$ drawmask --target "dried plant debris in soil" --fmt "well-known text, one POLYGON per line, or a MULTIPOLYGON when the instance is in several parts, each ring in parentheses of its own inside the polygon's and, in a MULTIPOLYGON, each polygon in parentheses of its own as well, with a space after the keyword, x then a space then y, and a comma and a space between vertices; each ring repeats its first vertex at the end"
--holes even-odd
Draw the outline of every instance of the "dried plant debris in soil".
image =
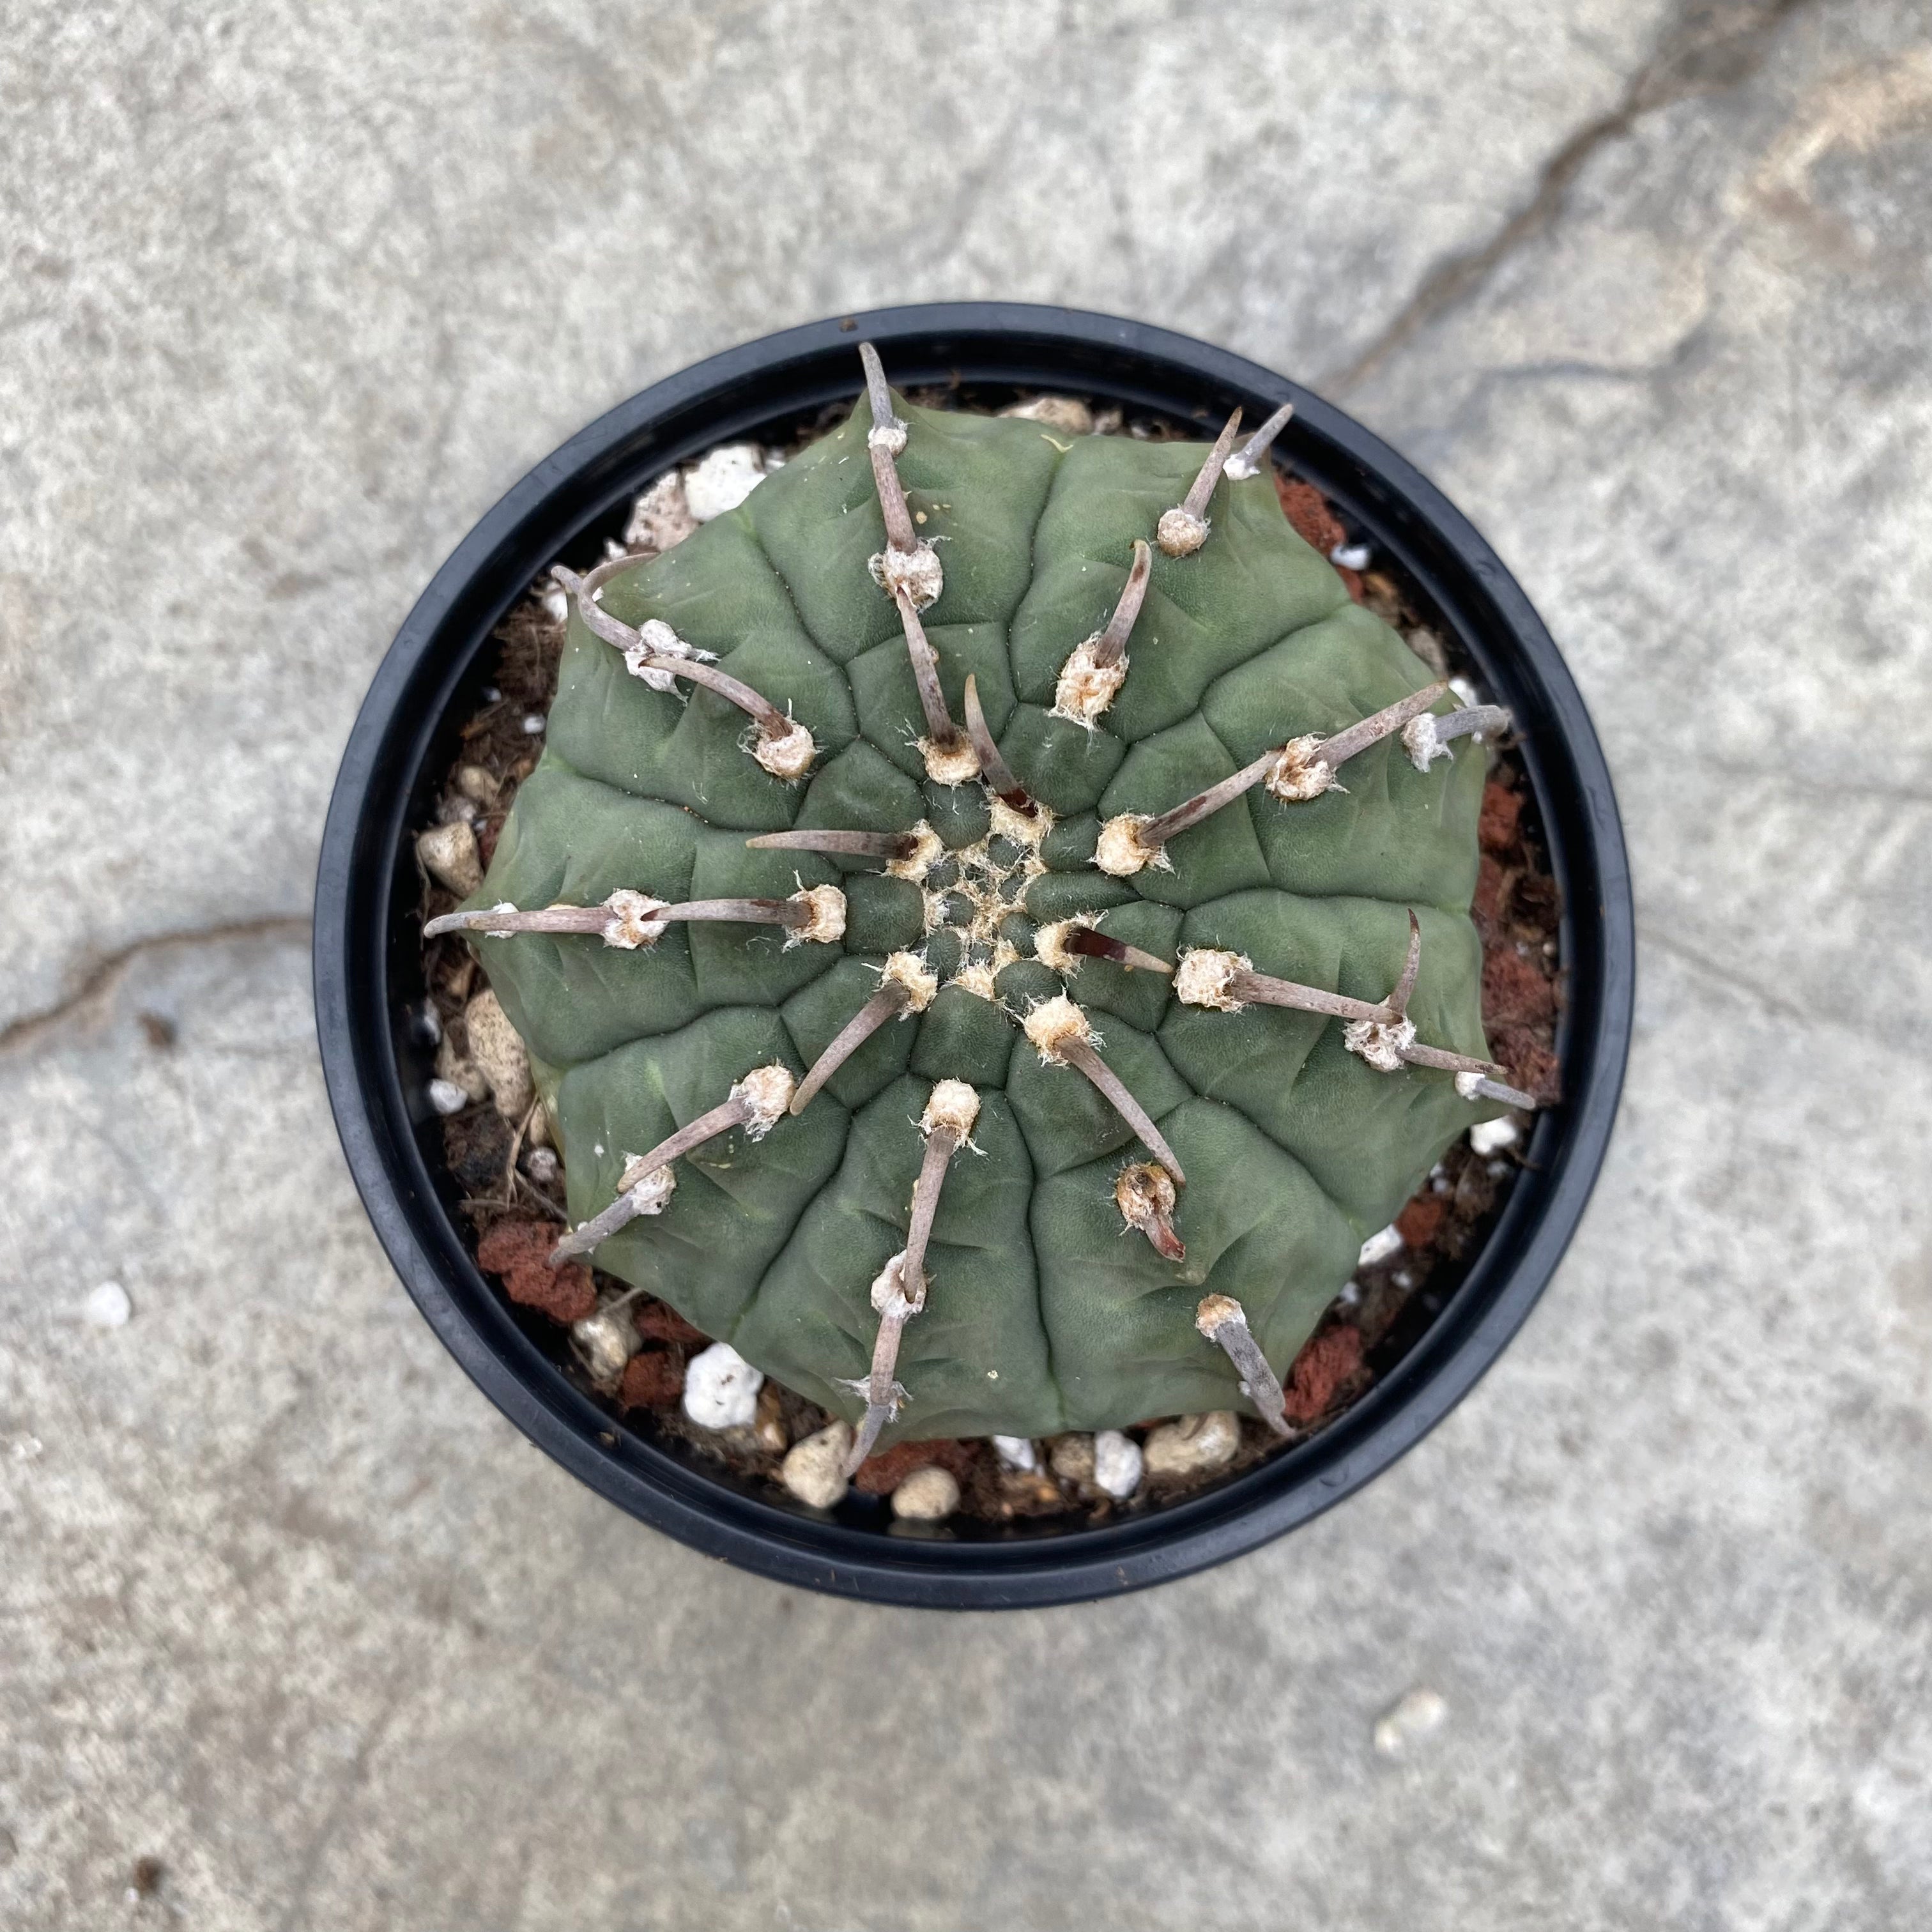
MULTIPOLYGON (((1392 1225, 1364 1245, 1360 1264, 1284 1377, 1286 1438, 1249 1416, 1150 1419, 1130 1430, 1029 1443, 981 1440, 902 1443, 867 1457, 851 1478, 846 1510, 880 1514, 909 1476, 939 1470, 956 1486, 956 1516, 992 1524, 1052 1516, 1093 1521, 1166 1502, 1238 1472, 1333 1423, 1418 1341, 1474 1259, 1514 1180, 1528 1132, 1526 1114, 1490 1123, 1450 1148, 1392 1225)), ((434 1048, 446 1156, 477 1242, 477 1257, 577 1377, 632 1427, 685 1448, 753 1485, 788 1485, 787 1456, 833 1426, 826 1412, 773 1382, 762 1382, 750 1420, 718 1429, 692 1421, 682 1405, 688 1368, 712 1342, 670 1308, 576 1261, 551 1265, 548 1252, 566 1226, 561 1166, 540 1106, 489 1057, 492 998, 463 938, 452 933, 425 945, 428 998, 418 1018, 422 1043, 434 1048), (586 1344, 587 1317, 604 1325, 586 1344)), ((418 848, 424 922, 454 910, 487 866, 518 788, 536 766, 566 632, 566 593, 546 575, 497 628, 494 660, 418 848)), ((1554 1034, 1562 1002, 1556 938, 1560 909, 1521 764, 1506 743, 1490 746, 1473 916, 1484 946, 1483 1014, 1492 1052, 1514 1084, 1546 1105, 1558 1099, 1554 1034)), ((1273 477, 1287 520, 1340 574, 1350 596, 1390 625, 1469 704, 1480 701, 1462 663, 1316 487, 1275 464, 1273 477)), ((728 504, 844 414, 839 404, 774 448, 733 446, 644 493, 610 556, 650 556, 696 528, 690 505, 728 504)), ((912 393, 926 407, 1004 406, 1073 434, 1115 434, 1155 441, 1198 435, 1198 428, 1056 398, 992 398, 941 388, 912 393)))

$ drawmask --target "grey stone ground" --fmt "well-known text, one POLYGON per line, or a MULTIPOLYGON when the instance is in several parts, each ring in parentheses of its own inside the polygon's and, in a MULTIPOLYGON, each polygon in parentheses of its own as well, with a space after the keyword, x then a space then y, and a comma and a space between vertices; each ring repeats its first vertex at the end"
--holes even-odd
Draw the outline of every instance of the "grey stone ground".
POLYGON ((795 1928, 1900 1928, 1932 1922, 1932 24, 1910 0, 1674 7, 1657 0, 999 6, 492 4, 250 4, 28 8, 0 46, 0 1921, 10 1927, 795 1928), (1049 298, 1138 314, 1228 344, 1325 389, 1430 467, 1498 543, 1552 621, 1592 700, 1622 788, 1644 926, 1638 1039, 1620 1135, 1585 1232, 1542 1310, 1477 1394, 1396 1472, 1302 1534, 1220 1573, 1097 1609, 962 1620, 851 1607, 749 1580, 634 1527, 556 1471, 472 1392, 387 1272, 336 1152, 312 1046, 302 922, 327 786, 365 681, 420 585, 478 513, 566 434, 648 380, 726 344, 826 311, 960 293, 1049 298), (1448 1716, 1398 1760, 1372 1747, 1376 1717, 1426 1685, 1448 1716), (80 1304, 110 1277, 133 1297, 128 1326, 89 1329, 80 1304), (888 76, 890 132, 860 138, 872 74, 888 76), (140 1855, 166 1862, 157 1899, 123 1900, 140 1855))

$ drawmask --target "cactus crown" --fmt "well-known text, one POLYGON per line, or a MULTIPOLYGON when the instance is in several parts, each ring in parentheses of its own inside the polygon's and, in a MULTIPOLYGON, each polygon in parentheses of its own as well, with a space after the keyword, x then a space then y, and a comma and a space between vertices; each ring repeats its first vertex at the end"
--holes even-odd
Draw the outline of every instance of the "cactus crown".
POLYGON ((662 1298, 766 1372, 858 1426, 854 1462, 883 1435, 1028 1436, 1238 1407, 1280 1426, 1280 1375, 1378 1228, 1455 1136, 1516 1096, 1486 1058, 1471 902, 1483 765, 1450 742, 1498 716, 1464 710, 1284 520, 1265 452, 1286 410, 1237 452, 1237 412, 1211 450, 914 407, 892 394, 868 348, 866 389, 848 420, 674 548, 572 576, 570 630, 543 759, 520 789, 482 888, 435 929, 466 928, 531 1060, 566 1154, 573 1229, 560 1246, 662 1298))

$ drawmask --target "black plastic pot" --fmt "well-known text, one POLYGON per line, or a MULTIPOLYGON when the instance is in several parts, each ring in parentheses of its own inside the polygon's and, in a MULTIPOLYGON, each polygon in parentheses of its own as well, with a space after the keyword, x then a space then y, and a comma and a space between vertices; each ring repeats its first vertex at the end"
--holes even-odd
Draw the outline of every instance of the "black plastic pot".
POLYGON ((328 814, 317 879, 314 969, 321 1049, 335 1119, 358 1188, 388 1256, 430 1324, 482 1390, 532 1440, 609 1500, 696 1548, 776 1579, 874 1600, 937 1606, 1007 1607, 1091 1599, 1181 1576, 1250 1550, 1310 1518, 1384 1470, 1445 1414, 1497 1357, 1547 1283, 1580 1220, 1610 1138, 1627 1051, 1634 985, 1633 911, 1625 855, 1608 771, 1580 694, 1534 609, 1480 536, 1426 479, 1348 416, 1259 366, 1185 337, 1100 315, 1028 305, 965 303, 889 310, 787 331, 713 358, 648 389, 589 427, 518 482, 457 548, 410 615, 382 664, 351 736, 328 814), (1183 1502, 1099 1527, 899 1534, 796 1509, 623 1429, 564 1372, 554 1350, 478 1272, 467 1249, 425 1091, 429 1048, 410 1023, 424 995, 410 835, 424 823, 484 678, 491 630, 539 572, 560 556, 592 557, 644 482, 722 440, 778 434, 858 389, 860 339, 874 340, 899 386, 952 382, 1072 392, 1153 413, 1218 423, 1236 402, 1255 420, 1291 398, 1298 412, 1282 443, 1293 462, 1416 589, 1514 713, 1564 910, 1560 942, 1569 998, 1558 1040, 1565 1101, 1539 1117, 1522 1173, 1481 1255, 1417 1345, 1352 1411, 1313 1440, 1183 1502))

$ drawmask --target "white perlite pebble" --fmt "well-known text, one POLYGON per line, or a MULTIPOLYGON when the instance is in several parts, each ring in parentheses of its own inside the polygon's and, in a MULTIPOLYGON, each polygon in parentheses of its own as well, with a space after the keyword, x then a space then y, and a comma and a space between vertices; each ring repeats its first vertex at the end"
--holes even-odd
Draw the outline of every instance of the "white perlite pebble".
POLYGON ((109 1280, 102 1282, 89 1292, 82 1305, 82 1318, 88 1326, 103 1330, 118 1329, 126 1325, 132 1313, 131 1301, 126 1289, 118 1281, 109 1280))
POLYGON ((1185 1418, 1162 1425, 1150 1432, 1144 1448, 1145 1468, 1150 1477, 1174 1477, 1188 1475, 1220 1468, 1232 1460, 1240 1446, 1239 1421, 1232 1412, 1214 1412, 1185 1418))
POLYGON ((1004 1467, 1025 1473, 1033 1473, 1039 1468, 1039 1457, 1032 1440, 1028 1438, 1006 1436, 994 1436, 991 1439, 998 1460, 1004 1467))
POLYGON ((916 1521, 941 1521, 955 1513, 961 1498, 959 1484, 950 1472, 936 1466, 929 1466, 910 1472, 892 1492, 891 1500, 894 1515, 902 1519, 916 1521))
POLYGON ((842 1420, 837 1420, 794 1446, 785 1456, 780 1472, 782 1483, 789 1492, 809 1507, 825 1510, 834 1508, 846 1495, 848 1486, 844 1466, 852 1449, 853 1434, 850 1425, 842 1420))
POLYGON ((1097 1432, 1094 1442, 1094 1466, 1093 1480, 1094 1485, 1109 1496, 1123 1500, 1132 1496, 1138 1486, 1144 1472, 1142 1449, 1124 1434, 1114 1430, 1097 1432))
POLYGON ((683 476, 686 500, 690 514, 700 524, 706 523, 739 506, 764 477, 762 452, 753 444, 734 444, 712 451, 683 476))
POLYGON ((1469 1130, 1468 1138, 1472 1151, 1480 1156, 1486 1156, 1516 1142, 1520 1134, 1516 1123, 1507 1117, 1474 1124, 1469 1130))
POLYGON ((1367 546, 1344 544, 1336 547, 1330 554, 1330 562, 1340 567, 1359 572, 1366 570, 1372 560, 1372 552, 1367 546))
POLYGON ((756 1416, 758 1396, 764 1376, 728 1344, 717 1342, 695 1356, 686 1367, 682 1406, 687 1418, 698 1426, 714 1430, 748 1426, 756 1416))
POLYGON ((1390 1224, 1372 1235, 1363 1244, 1359 1252, 1358 1266, 1371 1267, 1390 1258, 1402 1250, 1406 1242, 1394 1225, 1390 1224))
POLYGON ((1425 1686, 1410 1690, 1376 1723, 1372 1736, 1375 1749, 1380 1754, 1395 1760, 1404 1756, 1412 1746, 1439 1728, 1447 1715, 1446 1702, 1438 1692, 1425 1686))
POLYGON ((438 1114, 447 1116, 460 1112, 469 1102, 469 1097, 461 1087, 448 1079, 436 1077, 428 1084, 427 1096, 432 1108, 438 1114))

